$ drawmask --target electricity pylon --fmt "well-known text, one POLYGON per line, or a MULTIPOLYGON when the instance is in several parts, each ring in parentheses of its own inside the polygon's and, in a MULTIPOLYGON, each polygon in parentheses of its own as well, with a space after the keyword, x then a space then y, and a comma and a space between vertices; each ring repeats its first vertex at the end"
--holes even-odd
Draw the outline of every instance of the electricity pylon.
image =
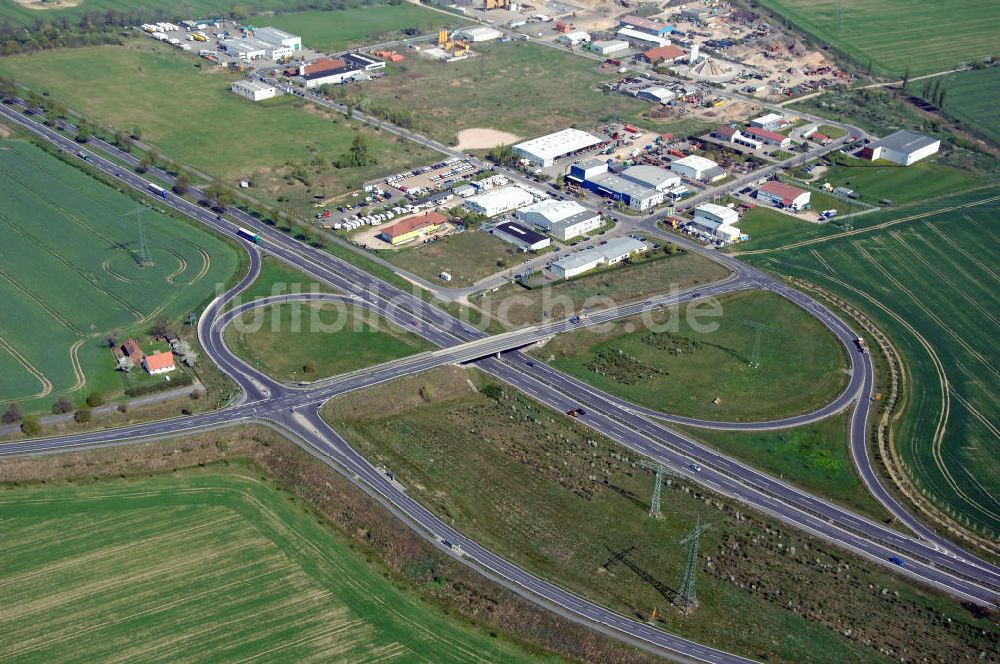
POLYGON ((739 324, 753 328, 755 330, 754 343, 752 348, 751 357, 749 364, 750 368, 759 368, 760 364, 760 350, 762 337, 765 332, 780 334, 780 329, 772 327, 756 321, 746 320, 742 320, 739 324))
POLYGON ((695 603, 695 585, 698 562, 698 552, 701 534, 710 528, 710 523, 701 524, 699 513, 695 528, 678 542, 689 546, 686 566, 678 594, 678 600, 685 611, 695 603))
POLYGON ((661 489, 663 480, 665 476, 677 477, 677 474, 662 464, 645 460, 639 460, 638 463, 642 468, 655 471, 655 477, 653 491, 650 504, 649 515, 655 518, 662 518, 661 505, 661 489))
POLYGON ((149 267, 153 265, 149 252, 147 244, 142 214, 147 209, 143 206, 139 206, 122 216, 128 217, 135 216, 137 224, 139 244, 137 260, 140 267, 149 267))

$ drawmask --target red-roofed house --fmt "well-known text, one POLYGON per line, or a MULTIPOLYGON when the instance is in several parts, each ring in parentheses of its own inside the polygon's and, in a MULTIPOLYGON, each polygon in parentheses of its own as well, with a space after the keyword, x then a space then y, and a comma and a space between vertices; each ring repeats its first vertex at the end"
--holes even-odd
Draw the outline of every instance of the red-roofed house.
POLYGON ((165 373, 172 371, 176 368, 172 353, 168 351, 145 356, 142 362, 144 368, 149 374, 154 375, 165 373))
POLYGON ((755 127, 751 127, 746 130, 746 134, 758 139, 762 141, 766 144, 781 147, 787 146, 790 142, 790 138, 782 134, 769 130, 755 127))
POLYGON ((405 218, 383 230, 380 234, 382 238, 395 246, 419 238, 440 228, 443 223, 447 221, 447 217, 435 211, 431 211, 421 215, 415 215, 405 218))
POLYGON ((135 362, 139 362, 144 358, 144 353, 134 338, 130 338, 120 347, 123 353, 135 362))
POLYGON ((684 56, 685 52, 680 48, 674 45, 668 45, 651 49, 641 53, 639 57, 643 60, 651 64, 672 64, 678 59, 684 56))
POLYGON ((800 210, 809 204, 811 195, 809 191, 800 189, 772 179, 759 188, 756 195, 758 199, 768 202, 775 206, 796 210, 800 210))
POLYGON ((826 145, 831 141, 830 137, 818 132, 815 132, 809 137, 814 141, 822 145, 826 145))
POLYGON ((728 142, 732 141, 735 135, 739 133, 739 129, 728 125, 720 125, 715 132, 716 137, 728 142))

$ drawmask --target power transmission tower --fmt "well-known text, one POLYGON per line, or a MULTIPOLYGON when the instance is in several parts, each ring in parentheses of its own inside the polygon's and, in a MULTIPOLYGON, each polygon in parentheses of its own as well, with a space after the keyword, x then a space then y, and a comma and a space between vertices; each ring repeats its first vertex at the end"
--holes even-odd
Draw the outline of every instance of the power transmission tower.
POLYGON ((650 506, 649 515, 655 518, 662 518, 661 505, 661 490, 664 477, 667 476, 676 477, 677 475, 667 467, 659 463, 643 460, 639 460, 638 464, 643 468, 655 471, 655 477, 653 491, 650 506))
POLYGON ((698 560, 698 552, 701 534, 710 528, 711 523, 701 524, 699 513, 695 528, 678 542, 683 545, 688 544, 688 555, 685 570, 678 594, 678 600, 685 612, 696 602, 695 588, 698 560))
POLYGON ((139 206, 129 212, 124 214, 125 217, 135 217, 137 223, 139 244, 137 262, 140 267, 149 267, 154 264, 150 257, 146 239, 144 224, 142 215, 147 209, 143 206, 139 206))
POLYGON ((740 324, 755 329, 754 343, 752 348, 751 357, 749 364, 750 368, 759 368, 760 364, 760 350, 762 339, 764 332, 780 334, 780 329, 768 326, 760 322, 748 320, 742 320, 740 324))

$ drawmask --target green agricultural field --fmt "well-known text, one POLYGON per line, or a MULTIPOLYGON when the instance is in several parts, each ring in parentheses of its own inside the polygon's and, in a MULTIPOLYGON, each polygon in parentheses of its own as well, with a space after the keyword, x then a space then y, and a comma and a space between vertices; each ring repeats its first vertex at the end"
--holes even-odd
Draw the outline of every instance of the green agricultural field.
POLYGON ((152 267, 140 268, 138 234, 135 219, 124 214, 139 207, 134 201, 29 143, 3 140, 0 144, 0 291, 5 306, 0 322, 0 367, 0 402, 19 400, 29 409, 47 409, 57 396, 66 394, 76 398, 98 389, 109 396, 122 393, 123 385, 104 340, 110 331, 144 334, 160 316, 175 320, 201 308, 233 275, 240 261, 233 247, 197 227, 146 209, 142 216, 152 267))
MULTIPOLYGON (((0 20, 8 20, 13 24, 31 24, 37 20, 50 21, 68 19, 72 25, 86 12, 95 12, 102 15, 109 11, 119 12, 134 18, 136 24, 155 19, 158 12, 169 18, 195 18, 228 16, 235 5, 229 0, 186 0, 182 3, 172 0, 145 0, 141 3, 126 3, 121 0, 85 0, 66 2, 67 8, 57 7, 61 3, 38 0, 0 0, 0 20)), ((282 0, 250 0, 239 4, 250 12, 269 11, 284 7, 287 3, 282 0)))
POLYGON ((455 142, 457 131, 472 128, 494 128, 527 138, 572 126, 591 127, 614 118, 632 122, 643 122, 641 115, 652 107, 648 104, 619 94, 603 94, 597 89, 612 76, 600 71, 597 62, 535 44, 522 43, 474 46, 479 56, 463 61, 445 64, 412 54, 402 65, 389 67, 387 77, 360 88, 350 88, 350 93, 389 108, 411 112, 420 131, 443 142, 455 142))
POLYGON ((927 210, 916 218, 905 217, 897 224, 886 223, 872 231, 834 238, 798 248, 761 253, 747 257, 754 263, 781 274, 801 277, 831 290, 858 306, 889 334, 907 364, 906 409, 894 437, 912 476, 938 503, 980 529, 989 528, 996 537, 1000 511, 1000 440, 997 436, 995 414, 1000 411, 1000 396, 994 387, 1000 374, 1000 355, 994 342, 1000 307, 1000 233, 995 222, 1000 190, 993 188, 948 199, 946 211, 927 210), (971 207, 955 208, 954 203, 973 203, 971 207))
POLYGON ((757 290, 720 297, 719 316, 697 315, 708 310, 708 305, 690 306, 648 322, 638 318, 619 321, 599 333, 586 329, 560 335, 534 353, 541 358, 552 358, 551 364, 608 392, 649 407, 669 413, 723 421, 772 419, 813 410, 831 401, 845 387, 847 363, 843 348, 818 320, 782 297, 757 290), (759 323, 771 329, 762 334, 758 357, 753 357, 756 335, 748 323, 759 323))
MULTIPOLYGON (((305 47, 328 52, 345 50, 352 47, 404 38, 401 31, 408 28, 416 28, 422 34, 435 33, 444 27, 455 28, 469 23, 459 17, 407 3, 397 5, 361 7, 334 11, 310 11, 286 13, 255 19, 259 25, 266 24, 301 36, 305 47)), ((407 57, 413 52, 405 51, 407 57)))
MULTIPOLYGON (((926 619, 927 613, 945 612, 953 621, 967 625, 974 620, 955 603, 909 585, 862 560, 764 520, 740 506, 703 493, 699 487, 675 480, 663 488, 663 519, 648 517, 653 475, 634 466, 634 455, 561 413, 554 412, 507 388, 490 387, 486 376, 450 366, 335 399, 324 410, 340 432, 373 463, 387 464, 413 497, 479 541, 549 579, 632 617, 650 621, 668 631, 737 653, 768 661, 881 662, 880 646, 919 659, 952 659, 990 648, 990 638, 977 630, 926 619), (671 604, 683 574, 687 550, 676 542, 692 528, 699 516, 712 527, 701 537, 696 609, 686 617, 671 604), (916 642, 912 633, 932 630, 916 642), (610 562, 619 551, 625 554, 620 562, 610 562), (844 636, 846 624, 857 626, 844 636)), ((992 630, 988 618, 976 625, 992 630)))
POLYGON ((4 485, 0 490, 0 540, 5 562, 0 577, 4 601, 0 616, 0 660, 22 662, 175 661, 409 661, 468 662, 473 654, 483 661, 524 662, 537 660, 509 642, 455 621, 407 593, 351 549, 345 538, 249 464, 228 460, 225 465, 79 484, 4 485))
POLYGON ((519 285, 503 286, 498 292, 485 294, 482 299, 473 299, 472 304, 486 311, 493 322, 506 326, 518 326, 566 317, 583 312, 587 308, 601 308, 613 303, 622 303, 665 292, 672 288, 680 289, 721 280, 728 274, 728 270, 716 263, 698 255, 682 251, 674 255, 664 255, 655 249, 650 256, 578 276, 569 280, 550 282, 541 281, 529 290, 519 285))
POLYGON ((122 46, 106 46, 52 51, 0 59, 0 72, 39 90, 48 91, 73 109, 119 129, 142 128, 142 138, 177 160, 234 183, 241 177, 255 180, 255 194, 274 199, 286 197, 286 205, 307 216, 315 194, 334 195, 355 188, 368 179, 434 160, 436 154, 402 139, 369 130, 340 116, 319 111, 287 97, 274 104, 254 104, 230 92, 229 84, 241 74, 223 72, 206 61, 139 37, 122 46), (335 168, 331 163, 348 150, 356 134, 366 137, 373 164, 362 168, 335 168))
POLYGON ((312 380, 370 366, 432 348, 427 341, 361 309, 333 303, 289 303, 271 306, 245 313, 225 330, 225 341, 237 354, 277 379, 291 381, 312 380))
POLYGON ((963 171, 926 160, 905 167, 883 161, 874 162, 838 155, 830 169, 821 178, 835 187, 845 186, 857 192, 863 202, 876 205, 883 199, 891 200, 895 204, 911 202, 966 190, 979 184, 978 180, 963 171))
POLYGON ((879 520, 886 519, 889 515, 864 486, 855 472, 849 449, 849 413, 844 413, 813 424, 791 429, 762 432, 744 432, 718 431, 688 427, 677 427, 692 437, 735 457, 742 459, 801 488, 879 520))
POLYGON ((426 244, 419 244, 396 251, 380 252, 382 256, 397 266, 431 282, 440 283, 438 276, 444 270, 453 276, 449 285, 455 287, 467 286, 502 269, 498 262, 506 264, 508 260, 519 262, 515 248, 486 232, 463 232, 426 244))
POLYGON ((892 0, 761 0, 760 4, 784 18, 822 44, 828 44, 847 55, 865 68, 870 61, 873 73, 901 75, 908 70, 914 75, 940 71, 998 54, 995 27, 1000 21, 1000 4, 975 0, 947 0, 900 5, 892 0))
MULTIPOLYGON (((1000 69, 996 68, 961 72, 947 75, 941 79, 942 88, 947 91, 943 109, 945 114, 958 120, 970 130, 985 137, 995 144, 1000 144, 1000 127, 996 121, 997 108, 1000 103, 1000 69)), ((920 81, 911 86, 911 90, 919 91, 920 81)))
MULTIPOLYGON (((750 240, 733 246, 728 250, 738 252, 765 247, 780 246, 789 242, 824 236, 839 230, 843 222, 842 217, 836 217, 831 222, 815 223, 800 219, 765 205, 760 205, 741 216, 738 226, 741 231, 751 236, 750 240)), ((859 212, 867 209, 860 205, 852 206, 839 198, 824 194, 812 192, 812 208, 816 210, 837 209, 842 214, 859 212)), ((868 214, 855 218, 857 224, 868 218, 868 214)))

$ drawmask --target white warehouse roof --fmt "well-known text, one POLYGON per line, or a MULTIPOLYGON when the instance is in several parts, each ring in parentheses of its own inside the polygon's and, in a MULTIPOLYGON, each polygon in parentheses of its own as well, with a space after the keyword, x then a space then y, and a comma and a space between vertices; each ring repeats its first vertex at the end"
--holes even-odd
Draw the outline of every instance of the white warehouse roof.
POLYGON ((761 125, 773 124, 781 121, 784 117, 780 114, 774 113, 769 113, 752 120, 752 123, 756 124, 761 125))
POLYGON ((474 42, 483 41, 487 41, 497 39, 502 36, 501 32, 492 28, 480 26, 470 27, 458 30, 454 34, 459 38, 469 40, 474 42))
POLYGON ((718 166, 715 162, 699 155, 690 155, 677 160, 671 163, 688 167, 700 172, 705 171, 718 166))
POLYGON ((737 222, 739 217, 737 212, 733 209, 715 204, 711 203, 706 203, 695 207, 695 218, 703 217, 724 225, 729 225, 737 222))
POLYGON ((586 208, 576 201, 552 199, 547 199, 522 208, 518 212, 519 217, 526 218, 533 213, 541 216, 551 223, 555 223, 563 220, 580 213, 587 212, 586 208))
POLYGON ((503 188, 491 190, 485 193, 467 199, 466 205, 473 204, 487 211, 486 214, 496 214, 491 211, 508 211, 532 203, 534 199, 531 194, 517 186, 503 188))
POLYGON ((527 141, 513 146, 514 150, 533 155, 542 161, 549 161, 602 143, 603 140, 586 132, 572 128, 564 130, 527 141))

